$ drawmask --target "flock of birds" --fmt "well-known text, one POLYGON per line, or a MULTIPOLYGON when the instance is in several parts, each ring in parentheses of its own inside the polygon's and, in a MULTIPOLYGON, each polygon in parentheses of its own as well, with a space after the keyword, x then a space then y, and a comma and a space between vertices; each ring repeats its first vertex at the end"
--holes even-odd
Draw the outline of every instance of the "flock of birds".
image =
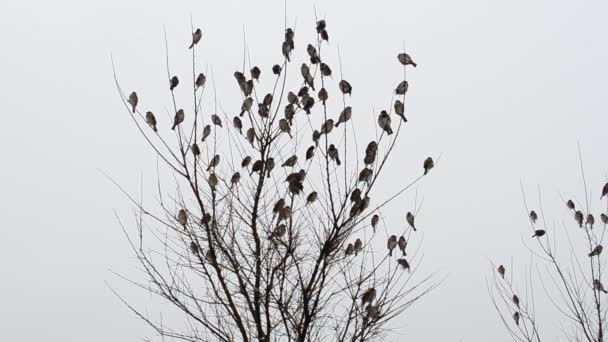
MULTIPOLYGON (((574 213, 574 219, 579 228, 583 228, 585 226, 592 230, 595 222, 594 216, 590 213, 588 214, 586 218, 581 210, 577 210, 574 202, 571 199, 566 202, 566 207, 574 213)), ((517 326, 518 325, 521 317, 519 310, 520 301, 518 296, 514 294, 511 300, 517 309, 512 316, 517 326)), ((593 279, 592 284, 594 290, 608 294, 608 293, 600 279, 593 279)), ((603 250, 602 244, 598 244, 587 254, 590 258, 595 257, 599 257, 603 250)), ((529 214, 529 218, 533 226, 535 226, 538 219, 538 215, 533 209, 529 214)), ((546 235, 546 231, 543 229, 538 229, 534 228, 533 238, 539 238, 546 235)), ((608 182, 602 188, 600 200, 608 196, 608 182)), ((504 279, 506 270, 503 264, 498 266, 497 270, 502 279, 504 279)), ((608 215, 604 213, 600 213, 600 219, 604 226, 608 225, 608 215)))

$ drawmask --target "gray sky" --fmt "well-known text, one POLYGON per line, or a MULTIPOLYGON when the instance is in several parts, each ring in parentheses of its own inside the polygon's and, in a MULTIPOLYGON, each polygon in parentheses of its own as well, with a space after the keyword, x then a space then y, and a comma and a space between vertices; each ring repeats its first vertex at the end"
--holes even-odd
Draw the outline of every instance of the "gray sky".
MULTIPOLYGON (((403 316, 401 333, 417 341, 508 341, 488 298, 484 277, 488 274, 488 258, 497 262, 528 262, 529 255, 520 239, 530 238, 519 185, 522 180, 533 204, 537 186, 541 186, 547 208, 558 219, 564 216, 558 193, 580 196, 582 189, 578 169, 577 140, 581 142, 587 175, 595 194, 599 193, 608 169, 605 151, 608 120, 604 83, 608 76, 608 49, 605 42, 608 29, 608 3, 599 1, 376 1, 316 2, 317 13, 327 19, 332 48, 340 46, 345 77, 354 85, 353 107, 367 113, 389 104, 390 92, 400 74, 395 58, 403 43, 420 66, 409 73, 408 108, 410 123, 386 172, 388 179, 417 174, 426 155, 442 155, 441 164, 418 188, 425 201, 418 221, 423 235, 424 271, 440 271, 448 277, 441 287, 403 316)), ((108 281, 137 303, 146 303, 147 295, 116 281, 109 269, 129 274, 136 266, 112 210, 128 216, 130 205, 96 170, 105 169, 130 191, 137 192, 142 171, 153 175, 154 160, 121 105, 113 84, 110 57, 113 53, 124 88, 146 91, 159 103, 168 103, 164 65, 163 24, 167 29, 174 69, 189 71, 188 55, 180 55, 189 41, 190 13, 204 32, 200 66, 213 67, 218 89, 234 89, 232 73, 241 63, 243 24, 247 32, 252 62, 270 67, 278 59, 283 27, 283 1, 196 1, 164 2, 108 0, 91 2, 58 0, 54 1, 6 1, 0 4, 0 101, 4 113, 0 119, 0 206, 3 218, 0 254, 2 277, 0 284, 0 341, 130 341, 153 334, 115 299, 104 282, 108 281)), ((313 36, 314 14, 311 0, 289 4, 288 25, 297 21, 296 43, 302 49, 313 36)), ((413 192, 393 204, 386 215, 398 225, 413 203, 413 192)), ((551 330, 556 324, 548 315, 541 329, 551 330)), ((390 183, 377 190, 391 192, 390 183)), ((220 95, 225 105, 232 95, 220 95)))

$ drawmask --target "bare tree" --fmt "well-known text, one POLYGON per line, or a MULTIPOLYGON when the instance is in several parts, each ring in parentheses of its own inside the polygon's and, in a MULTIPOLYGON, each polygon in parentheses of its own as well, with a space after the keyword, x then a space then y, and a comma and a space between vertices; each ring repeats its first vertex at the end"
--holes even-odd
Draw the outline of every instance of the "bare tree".
POLYGON ((568 218, 558 223, 545 215, 539 190, 537 208, 529 208, 522 185, 525 209, 528 217, 531 232, 526 241, 532 236, 533 246, 525 245, 530 251, 533 264, 530 265, 523 283, 524 293, 517 293, 518 284, 514 283, 512 273, 503 265, 493 265, 494 270, 487 282, 493 304, 514 341, 531 341, 551 340, 552 337, 543 337, 537 316, 534 290, 535 278, 539 280, 543 291, 559 314, 565 319, 557 323, 559 329, 544 329, 552 331, 560 330, 564 340, 575 341, 602 342, 606 333, 607 292, 603 285, 606 281, 605 276, 605 256, 602 252, 608 218, 608 182, 601 189, 601 197, 590 193, 585 176, 581 154, 579 148, 579 158, 583 189, 583 201, 561 198, 568 218))
POLYGON ((156 112, 146 106, 146 96, 122 91, 115 72, 116 85, 126 110, 151 148, 175 180, 168 193, 161 184, 160 169, 156 206, 145 206, 123 190, 138 209, 137 235, 122 227, 148 281, 126 280, 161 298, 183 316, 183 326, 171 327, 122 300, 162 337, 191 341, 279 340, 316 341, 327 339, 341 341, 367 341, 380 336, 390 327, 386 324, 439 284, 434 274, 417 279, 413 276, 422 256, 412 245, 415 207, 403 223, 386 225, 381 209, 419 181, 435 166, 432 157, 419 163, 420 175, 388 196, 372 199, 374 189, 407 121, 404 108, 407 89, 406 67, 416 65, 410 56, 401 51, 394 62, 403 65, 403 76, 395 87, 387 86, 387 94, 392 93, 391 108, 372 114, 381 132, 359 152, 357 142, 364 138, 355 129, 350 116, 365 116, 348 105, 354 88, 340 72, 333 71, 323 58, 329 37, 325 20, 316 22, 317 41, 296 48, 294 29, 286 28, 284 41, 276 49, 282 53, 281 62, 265 71, 247 61, 247 53, 243 53, 243 69, 234 73, 235 89, 240 91, 242 102, 232 103, 226 111, 218 103, 213 79, 196 70, 197 47, 204 43, 202 31, 193 29, 192 40, 183 50, 192 55, 192 73, 189 78, 172 75, 167 56, 167 77, 172 106, 171 123, 161 119, 156 112), (306 51, 308 62, 295 67, 299 86, 289 91, 287 77, 297 51, 306 51), (175 93, 185 87, 192 95, 192 109, 176 100, 175 93), (201 105, 210 85, 213 90, 213 109, 201 105), (374 241, 386 244, 387 249, 374 250, 374 241))

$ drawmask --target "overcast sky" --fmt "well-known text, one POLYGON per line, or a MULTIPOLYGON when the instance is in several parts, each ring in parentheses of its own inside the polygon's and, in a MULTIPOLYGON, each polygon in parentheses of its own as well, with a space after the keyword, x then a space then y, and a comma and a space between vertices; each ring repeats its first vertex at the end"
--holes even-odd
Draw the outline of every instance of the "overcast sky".
MULTIPOLYGON (((520 188, 521 180, 534 205, 539 185, 548 211, 559 220, 565 215, 558 196, 581 196, 577 144, 580 140, 588 179, 595 198, 608 172, 607 143, 608 121, 605 84, 608 77, 608 3, 601 1, 402 1, 317 1, 317 14, 327 19, 332 48, 340 47, 344 74, 354 86, 353 106, 369 112, 387 104, 399 70, 395 57, 404 44, 419 66, 408 74, 410 85, 408 100, 409 125, 397 148, 386 177, 396 180, 402 174, 415 175, 426 155, 442 155, 440 165, 418 188, 425 201, 419 219, 424 255, 423 272, 441 271, 448 279, 402 318, 400 331, 412 341, 505 341, 509 339, 490 303, 485 284, 490 261, 529 264, 529 255, 521 240, 530 238, 520 188)), ((234 87, 232 73, 241 64, 242 32, 244 25, 253 62, 269 67, 279 59, 283 25, 283 1, 53 1, 5 1, 0 4, 0 157, 0 210, 3 218, 0 240, 0 341, 132 341, 153 334, 110 293, 106 281, 137 303, 146 303, 146 294, 117 281, 109 270, 130 273, 136 266, 112 210, 128 217, 131 205, 96 169, 104 169, 130 191, 138 192, 140 174, 154 176, 154 161, 121 104, 113 83, 110 55, 114 56, 123 88, 146 91, 160 103, 167 103, 163 26, 167 31, 174 69, 188 71, 188 56, 183 53, 190 37, 190 17, 204 32, 200 66, 213 67, 218 88, 234 87)), ((314 33, 314 1, 290 2, 287 15, 289 25, 297 24, 296 42, 302 50, 314 33)), ((387 214, 397 225, 413 202, 410 194, 394 204, 387 214)), ((550 337, 555 317, 547 316, 542 326, 550 337)), ((394 333, 388 340, 402 340, 394 333)), ((390 192, 390 183, 380 190, 390 192)))

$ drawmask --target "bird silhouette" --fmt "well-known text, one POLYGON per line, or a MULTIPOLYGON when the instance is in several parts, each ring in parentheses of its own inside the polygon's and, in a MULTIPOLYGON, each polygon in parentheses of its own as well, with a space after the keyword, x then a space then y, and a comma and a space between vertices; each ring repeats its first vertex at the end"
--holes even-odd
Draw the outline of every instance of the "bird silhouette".
POLYGON ((211 132, 211 127, 210 125, 206 125, 203 130, 201 142, 202 141, 203 143, 210 134, 211 132))
POLYGON ((252 127, 246 131, 246 135, 247 139, 251 145, 253 145, 255 140, 255 129, 252 127))
POLYGON ((588 214, 585 223, 585 225, 587 225, 592 229, 595 222, 594 217, 592 214, 588 214))
POLYGON ((432 158, 430 157, 429 157, 424 161, 423 165, 424 171, 424 175, 427 175, 430 170, 434 167, 434 162, 432 158))
POLYGON ((275 162, 274 158, 271 157, 266 160, 265 165, 267 176, 267 178, 270 178, 271 172, 274 168, 275 166, 275 162))
POLYGON ((278 76, 278 74, 279 76, 282 70, 281 66, 277 64, 275 64, 274 66, 273 64, 272 70, 273 74, 278 76))
POLYGON ((326 64, 324 63, 320 63, 319 68, 322 76, 327 77, 331 77, 332 73, 332 71, 330 67, 326 64))
POLYGON ((326 29, 326 21, 322 19, 318 21, 317 20, 316 29, 317 33, 319 33, 324 30, 326 29))
POLYGON ((388 240, 387 243, 387 248, 389 251, 389 256, 392 256, 393 249, 397 246, 398 243, 396 235, 391 235, 388 240))
POLYGON ((514 312, 513 317, 514 320, 516 325, 518 326, 519 324, 520 316, 519 312, 515 311, 517 312, 514 312))
POLYGON ((409 225, 411 226, 414 231, 416 231, 416 228, 414 223, 415 219, 414 215, 410 212, 407 212, 406 216, 406 220, 409 225))
POLYGON ((602 193, 600 199, 601 200, 604 196, 608 196, 608 183, 607 183, 603 186, 602 193))
POLYGON ((197 28, 195 32, 192 35, 192 42, 190 46, 189 45, 189 49, 192 49, 194 46, 195 45, 199 43, 202 37, 202 32, 200 28, 197 28))
POLYGON ((332 131, 334 127, 334 123, 333 119, 327 119, 322 125, 320 130, 320 134, 328 134, 332 131))
POLYGON ((390 125, 391 125, 391 119, 388 113, 384 110, 382 110, 379 115, 378 118, 378 123, 381 129, 382 129, 389 135, 393 134, 393 131, 390 125))
POLYGON ((404 80, 405 81, 400 82, 397 87, 396 86, 395 93, 398 95, 405 95, 407 91, 409 86, 408 82, 404 80))
POLYGON ((394 104, 394 110, 397 115, 404 121, 402 122, 407 122, 407 120, 405 116, 404 115, 404 103, 397 99, 394 104))
POLYGON ((354 244, 355 257, 356 256, 357 256, 360 251, 362 250, 363 244, 361 239, 359 238, 357 238, 354 244))
POLYGON ((345 250, 345 255, 348 256, 353 255, 354 253, 354 245, 351 243, 350 242, 345 250))
POLYGON ((600 216, 601 222, 605 225, 607 225, 608 223, 608 215, 607 215, 603 213, 600 216))
POLYGON ((172 91, 178 86, 179 82, 179 80, 177 76, 173 76, 170 80, 170 90, 172 91))
POLYGON ((215 114, 214 114, 211 116, 212 122, 214 125, 222 127, 222 122, 219 116, 215 114))
POLYGON ((342 123, 347 123, 345 122, 349 121, 352 116, 352 108, 349 106, 343 109, 340 114, 338 120, 335 125, 337 127, 342 123))
POLYGON ((240 179, 241 176, 239 172, 236 172, 232 175, 231 180, 231 185, 235 185, 239 183, 240 179))
POLYGON ((185 114, 183 110, 184 109, 179 109, 176 113, 174 117, 174 123, 172 127, 172 130, 174 130, 176 126, 177 126, 183 122, 185 118, 185 114))
POLYGON ((151 111, 147 111, 149 112, 146 112, 146 121, 149 126, 155 131, 153 132, 157 132, 157 123, 156 119, 154 115, 151 111))
POLYGON ((315 102, 313 97, 306 95, 308 96, 303 97, 302 100, 302 109, 307 113, 305 114, 310 114, 311 112, 312 107, 313 107, 315 102))
POLYGON ((312 191, 307 197, 306 202, 307 200, 307 205, 310 204, 314 203, 317 199, 318 197, 318 193, 316 191, 312 191))
POLYGON ((264 164, 261 160, 256 160, 252 166, 252 168, 250 174, 251 175, 256 172, 261 172, 264 164))
POLYGON ((505 275, 505 267, 503 265, 499 265, 498 270, 498 272, 503 279, 504 279, 505 275))
POLYGON ((514 294, 512 297, 512 300, 515 305, 519 308, 520 301, 518 296, 514 294))
POLYGON ((537 230, 535 230, 535 232, 533 236, 532 235, 533 239, 535 237, 541 237, 545 235, 546 234, 545 230, 539 229, 537 230))
POLYGON ((201 152, 199 146, 195 143, 193 143, 191 147, 192 152, 195 157, 197 157, 199 156, 201 152))
POLYGON ((365 165, 369 165, 373 164, 376 158, 377 154, 378 144, 374 141, 372 141, 367 145, 365 153, 364 162, 365 165))
POLYGON ((287 120, 285 119, 280 119, 278 124, 279 126, 279 130, 284 133, 287 133, 291 139, 292 137, 291 132, 291 128, 287 120))
POLYGON ((253 159, 249 156, 247 156, 242 160, 241 167, 243 168, 247 168, 250 164, 252 160, 253 159))
POLYGON ((371 182, 373 175, 373 170, 368 168, 364 168, 364 169, 360 171, 358 179, 359 182, 365 182, 369 184, 371 182))
POLYGON ((408 262, 405 258, 401 258, 397 260, 398 264, 404 269, 410 270, 410 266, 408 262))
POLYGON ((202 73, 200 73, 197 77, 195 83, 196 90, 197 89, 204 86, 206 82, 206 76, 202 73))
POLYGON ((377 226, 379 222, 379 215, 375 214, 374 214, 371 219, 371 225, 373 229, 374 234, 375 233, 377 226))
POLYGON ((418 66, 417 65, 407 53, 399 53, 398 56, 397 56, 400 63, 405 66, 406 65, 411 65, 414 67, 418 66))
POLYGON ((363 305, 366 303, 372 303, 376 296, 376 290, 373 288, 369 288, 363 293, 361 297, 362 305, 363 305))
POLYGON ((574 211, 575 209, 575 205, 573 201, 572 200, 568 200, 567 202, 567 206, 569 209, 574 211))
POLYGON ((325 29, 320 32, 321 39, 325 41, 329 41, 329 37, 328 33, 325 29))
POLYGON ((132 92, 129 96, 128 101, 129 105, 130 103, 132 107, 132 112, 135 113, 136 107, 138 103, 138 97, 136 93, 137 92, 132 92))
POLYGON ((399 249, 402 251, 404 257, 405 255, 406 257, 406 252, 405 250, 407 246, 407 242, 404 236, 403 235, 399 237, 398 244, 399 249))
POLYGON ((345 80, 341 80, 338 85, 340 90, 343 94, 347 94, 352 95, 352 87, 349 82, 345 80))
POLYGON ((218 179, 216 174, 212 172, 209 176, 208 179, 209 184, 212 190, 215 190, 218 184, 218 179))
POLYGON ((529 213, 529 217, 533 224, 537 222, 538 217, 535 211, 533 210, 529 213))
POLYGON ((233 123, 234 127, 238 130, 241 135, 242 133, 242 129, 243 125, 241 119, 240 120, 239 116, 234 116, 233 119, 233 123))
POLYGON ((185 227, 187 223, 187 214, 186 210, 182 209, 180 209, 178 213, 177 218, 178 223, 185 227))
POLYGON ((315 146, 311 146, 307 149, 306 154, 306 162, 314 157, 315 146))
POLYGON ((316 146, 318 147, 320 136, 321 138, 321 134, 318 130, 314 130, 312 135, 312 139, 316 146))
POLYGON ((582 228, 584 216, 582 212, 579 210, 580 211, 576 211, 574 216, 575 220, 579 226, 581 228, 582 228))
POLYGON ((207 171, 209 171, 213 168, 214 168, 219 164, 220 160, 220 155, 215 155, 209 162, 208 164, 207 171))
POLYGON ((598 278, 593 280, 593 285, 594 289, 600 291, 604 293, 608 293, 608 291, 606 291, 603 285, 598 278))
POLYGON ((321 88, 318 93, 318 97, 320 101, 321 101, 323 105, 325 105, 328 98, 328 93, 326 89, 325 88, 321 88))
POLYGON ((291 48, 289 42, 285 41, 282 44, 282 53, 285 58, 289 63, 290 61, 290 56, 291 48))
POLYGON ((342 165, 341 164, 341 162, 339 158, 339 153, 337 149, 334 144, 331 144, 328 148, 327 152, 330 158, 335 161, 338 166, 342 165))
POLYGON ((303 76, 304 80, 308 86, 314 90, 315 90, 314 84, 314 80, 310 72, 310 70, 308 66, 304 63, 302 63, 301 68, 301 75, 303 76))
POLYGON ((298 159, 296 155, 294 155, 290 157, 280 166, 285 167, 292 167, 296 165, 298 159))
POLYGON ((593 248, 593 249, 588 255, 589 257, 598 256, 602 253, 603 249, 603 246, 601 245, 597 245, 597 246, 593 248))
POLYGON ((243 116, 245 112, 249 112, 250 111, 254 101, 253 100, 251 97, 247 97, 247 98, 243 100, 243 102, 241 106, 241 111, 239 115, 239 116, 243 116))
POLYGON ((254 66, 250 71, 251 78, 258 81, 259 83, 259 78, 261 74, 261 70, 256 66, 254 66))

